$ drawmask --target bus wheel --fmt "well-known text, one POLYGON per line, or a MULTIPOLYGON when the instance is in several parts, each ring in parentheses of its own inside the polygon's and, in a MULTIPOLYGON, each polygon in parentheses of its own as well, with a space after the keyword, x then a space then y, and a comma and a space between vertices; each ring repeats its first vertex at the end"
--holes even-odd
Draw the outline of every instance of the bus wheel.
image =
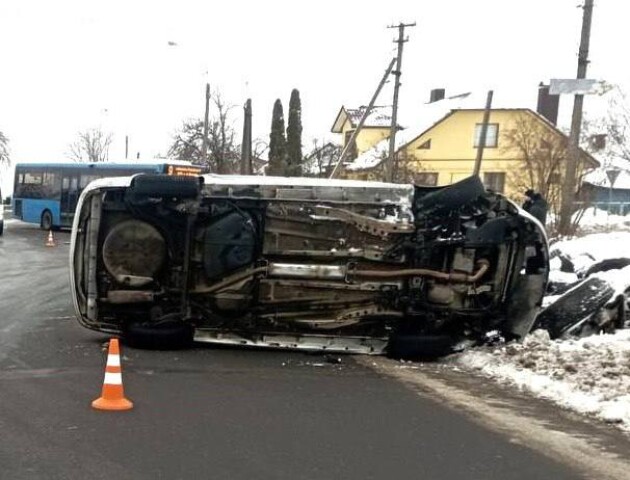
POLYGON ((51 230, 53 226, 52 214, 49 210, 45 210, 42 214, 40 225, 42 230, 51 230))

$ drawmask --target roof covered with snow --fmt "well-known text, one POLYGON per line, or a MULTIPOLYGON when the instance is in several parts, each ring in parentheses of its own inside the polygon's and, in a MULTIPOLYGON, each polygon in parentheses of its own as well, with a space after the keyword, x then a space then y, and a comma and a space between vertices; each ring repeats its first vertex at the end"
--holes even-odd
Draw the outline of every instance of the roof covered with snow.
MULTIPOLYGON (((482 110, 486 107, 487 93, 468 92, 423 105, 414 112, 412 116, 407 117, 401 129, 396 134, 395 150, 397 151, 419 137, 437 124, 444 120, 455 111, 464 110, 482 110)), ((370 149, 364 152, 351 162, 345 164, 346 170, 354 171, 374 168, 386 157, 389 147, 389 138, 385 138, 370 149)), ((501 110, 521 110, 529 112, 539 118, 560 135, 566 135, 543 116, 528 108, 516 105, 510 99, 500 97, 493 97, 492 111, 501 110)), ((599 164, 595 158, 585 152, 594 165, 599 164)))
POLYGON ((593 185, 606 188, 610 188, 611 184, 607 172, 611 170, 619 172, 613 184, 613 189, 630 189, 630 162, 620 157, 612 155, 603 155, 605 156, 596 155, 596 158, 600 159, 602 166, 599 168, 588 173, 584 178, 584 182, 593 185))
MULTIPOLYGON (((344 125, 346 121, 349 121, 352 127, 356 127, 367 109, 367 106, 362 106, 358 108, 347 108, 342 106, 336 118, 331 131, 334 133, 341 133, 344 125)), ((370 111, 364 123, 363 127, 371 127, 388 128, 391 126, 392 116, 392 106, 374 106, 370 111)))
MULTIPOLYGON (((482 94, 467 92, 449 97, 442 100, 422 105, 411 116, 406 119, 406 123, 401 130, 396 133, 396 142, 395 147, 396 151, 415 139, 432 127, 443 120, 455 110, 476 110, 485 108, 487 94, 482 94)), ((354 171, 372 168, 378 165, 387 154, 389 146, 389 137, 378 143, 373 147, 360 155, 344 167, 348 170, 354 171)), ((492 109, 515 108, 513 104, 508 107, 508 103, 500 99, 495 102, 493 98, 492 109)))

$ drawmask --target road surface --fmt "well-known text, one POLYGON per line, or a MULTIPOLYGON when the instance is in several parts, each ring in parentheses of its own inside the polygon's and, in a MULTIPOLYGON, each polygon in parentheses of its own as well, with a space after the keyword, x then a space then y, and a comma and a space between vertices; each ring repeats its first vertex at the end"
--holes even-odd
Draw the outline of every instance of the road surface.
MULTIPOLYGON (((68 288, 67 264, 69 233, 55 232, 56 247, 45 248, 46 234, 34 226, 9 221, 0 240, 0 432, 0 479, 23 479, 325 479, 556 479, 588 478, 594 473, 537 446, 530 448, 528 438, 491 425, 486 417, 475 414, 422 386, 390 373, 397 364, 370 357, 330 357, 300 353, 220 348, 201 345, 186 351, 153 352, 122 347, 125 394, 136 404, 129 412, 102 412, 91 409, 90 402, 101 394, 107 336, 84 329, 74 320, 68 288)), ((433 380, 447 382, 434 367, 430 365, 433 380)))

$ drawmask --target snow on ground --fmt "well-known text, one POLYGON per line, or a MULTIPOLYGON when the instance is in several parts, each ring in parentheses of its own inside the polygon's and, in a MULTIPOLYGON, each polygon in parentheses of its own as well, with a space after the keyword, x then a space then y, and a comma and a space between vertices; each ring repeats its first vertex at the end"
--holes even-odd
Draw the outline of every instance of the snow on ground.
POLYGON ((609 212, 600 208, 590 207, 582 212, 579 222, 579 230, 583 233, 589 233, 614 229, 615 231, 628 230, 630 229, 630 214, 624 216, 612 213, 609 212))
MULTIPOLYGON (((553 244, 550 248, 550 254, 553 258, 556 254, 561 254, 572 262, 575 268, 575 273, 580 274, 584 273, 587 269, 595 263, 603 260, 617 258, 630 258, 630 232, 617 232, 591 234, 579 238, 567 240, 562 240, 553 244)), ((552 271, 555 264, 552 262, 552 271)), ((557 262, 554 258, 552 261, 557 262)))
MULTIPOLYGON (((605 334, 570 340, 550 340, 548 333, 543 330, 534 331, 520 343, 516 342, 496 346, 475 348, 453 356, 448 360, 463 368, 481 373, 502 383, 511 385, 536 396, 548 399, 563 407, 615 424, 630 432, 630 329, 622 329, 613 334, 605 334)), ((567 284, 578 282, 578 274, 584 274, 594 263, 607 259, 630 258, 630 232, 612 232, 587 235, 580 238, 556 242, 550 250, 571 260, 575 267, 575 273, 561 272, 561 259, 557 256, 550 261, 550 281, 567 284)), ((630 266, 593 274, 609 282, 618 293, 623 293, 630 285, 630 266)), ((544 307, 552 303, 560 296, 546 296, 543 303, 544 307)))
MULTIPOLYGON (((630 266, 621 269, 617 269, 595 273, 591 276, 600 278, 609 283, 615 290, 615 295, 624 294, 630 287, 630 266)), ((628 252, 628 256, 630 256, 630 252, 628 252)))
POLYGON ((538 330, 529 335, 522 343, 512 343, 500 346, 474 349, 455 356, 451 360, 461 367, 475 371, 538 396, 551 400, 559 405, 584 414, 592 415, 606 422, 618 425, 630 432, 630 330, 618 330, 615 334, 599 335, 576 340, 550 340, 547 331, 538 330))

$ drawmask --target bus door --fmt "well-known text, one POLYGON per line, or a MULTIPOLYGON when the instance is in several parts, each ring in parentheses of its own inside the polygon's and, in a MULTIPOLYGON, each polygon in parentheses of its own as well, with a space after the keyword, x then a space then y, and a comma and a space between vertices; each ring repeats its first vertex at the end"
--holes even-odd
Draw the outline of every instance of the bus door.
POLYGON ((71 226, 79 195, 79 172, 67 171, 62 171, 62 182, 60 207, 61 225, 64 226, 71 226))

